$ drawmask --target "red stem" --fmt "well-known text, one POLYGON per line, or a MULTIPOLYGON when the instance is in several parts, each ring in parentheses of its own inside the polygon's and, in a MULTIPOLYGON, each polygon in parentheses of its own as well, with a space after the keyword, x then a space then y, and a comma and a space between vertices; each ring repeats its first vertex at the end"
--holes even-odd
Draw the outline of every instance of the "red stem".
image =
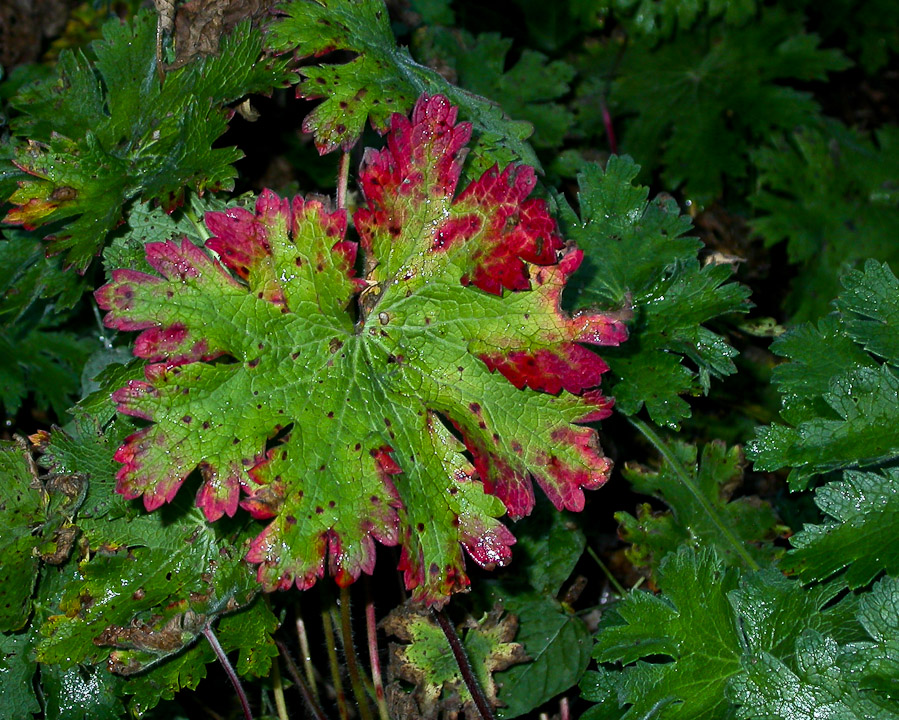
POLYGON ((601 95, 600 99, 601 111, 603 122, 608 139, 611 154, 618 155, 618 147, 611 116, 604 98, 601 95))
POLYGON ((467 655, 460 639, 454 627, 443 610, 432 610, 434 617, 445 634, 458 666, 463 679, 470 693, 482 720, 495 720, 493 713, 474 674, 467 655))
POLYGON ((249 705, 248 700, 238 676, 212 629, 210 624, 207 623, 203 628, 203 633, 213 650, 217 658, 224 669, 238 696, 246 720, 254 720, 249 705))

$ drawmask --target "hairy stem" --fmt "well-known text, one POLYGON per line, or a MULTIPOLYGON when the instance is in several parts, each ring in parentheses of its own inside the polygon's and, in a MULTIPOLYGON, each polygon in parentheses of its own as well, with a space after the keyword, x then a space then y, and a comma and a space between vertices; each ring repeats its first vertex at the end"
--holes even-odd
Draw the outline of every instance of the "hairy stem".
POLYGON ((249 705, 248 700, 238 676, 212 629, 211 625, 208 623, 204 626, 202 631, 231 682, 238 696, 244 716, 248 720, 254 720, 249 705))
POLYGON ((695 484, 687 471, 674 454, 661 438, 646 422, 634 417, 628 417, 629 422, 643 434, 669 464, 677 477, 694 497, 712 521, 721 534, 751 570, 756 571, 761 568, 748 552, 744 546, 733 534, 695 484))
POLYGON ((342 641, 347 669, 351 685, 362 720, 373 720, 372 712, 369 705, 367 693, 359 671, 359 667, 352 635, 350 590, 346 587, 341 587, 339 599, 340 609, 340 624, 342 641))
POLYGON ((319 704, 317 699, 313 694, 309 686, 300 674, 296 665, 291 657, 285 644, 281 641, 276 639, 276 644, 279 650, 281 656, 284 660, 290 675, 300 692, 310 712, 316 720, 328 720, 319 704))
POLYGON ((340 675, 340 668, 336 648, 336 639, 329 608, 323 606, 321 616, 330 671, 335 692, 339 715, 342 720, 348 720, 349 716, 345 693, 340 675))
POLYGON ((381 671, 377 638, 377 629, 374 603, 372 599, 369 580, 366 576, 365 581, 366 603, 365 611, 366 619, 366 631, 373 686, 380 720, 390 720, 389 712, 387 706, 381 671))
POLYGON ((304 621, 299 611, 298 605, 296 616, 296 627, 306 678, 311 692, 314 698, 318 701, 318 695, 314 669, 308 637, 304 621))
POLYGON ((273 691, 279 720, 289 720, 289 716, 284 695, 284 690, 280 670, 277 662, 272 664, 272 675, 273 691))
POLYGON ((493 713, 474 674, 467 655, 460 639, 453 625, 443 610, 431 610, 434 616, 445 635, 455 658, 464 682, 471 695, 482 720, 495 720, 493 713))
POLYGON ((342 209, 346 207, 346 202, 350 161, 350 153, 345 151, 341 154, 337 180, 337 191, 336 200, 338 209, 342 209))

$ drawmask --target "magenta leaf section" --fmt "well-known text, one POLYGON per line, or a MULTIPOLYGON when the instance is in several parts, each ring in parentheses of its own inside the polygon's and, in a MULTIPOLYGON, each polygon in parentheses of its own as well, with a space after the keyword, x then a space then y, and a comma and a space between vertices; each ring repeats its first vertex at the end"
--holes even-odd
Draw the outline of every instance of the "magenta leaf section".
POLYGON ((147 244, 147 258, 157 275, 117 269, 95 296, 111 328, 140 331, 134 353, 149 360, 144 380, 132 382, 113 395, 120 411, 150 421, 119 449, 118 491, 154 509, 171 500, 194 469, 203 477, 196 501, 210 522, 243 509, 267 523, 246 554, 266 589, 312 586, 327 571, 343 586, 374 569, 377 543, 401 546, 399 568, 415 599, 437 605, 468 585, 464 555, 486 568, 508 563, 515 538, 499 518, 526 516, 533 508, 535 484, 560 508, 582 510, 585 492, 606 482, 611 466, 588 423, 607 417, 613 403, 598 388, 606 364, 589 347, 618 344, 627 337, 622 316, 585 312, 572 316, 559 309, 565 282, 582 260, 581 252, 563 241, 543 201, 528 198, 535 182, 532 168, 516 166, 492 170, 460 192, 457 186, 471 128, 443 96, 421 97, 410 118, 394 114, 384 150, 366 152, 359 175, 365 203, 352 217, 359 243, 348 237, 346 213, 319 199, 283 199, 265 190, 252 210, 237 208, 205 216, 211 236, 204 250, 186 241, 147 244))

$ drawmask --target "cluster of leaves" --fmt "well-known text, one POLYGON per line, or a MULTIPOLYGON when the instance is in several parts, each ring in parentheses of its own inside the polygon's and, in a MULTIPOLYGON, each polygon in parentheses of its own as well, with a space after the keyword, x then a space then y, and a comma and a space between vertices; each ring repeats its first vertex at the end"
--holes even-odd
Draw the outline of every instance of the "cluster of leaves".
MULTIPOLYGON (((869 259, 864 270, 847 273, 835 313, 816 324, 797 326, 772 346, 791 361, 776 368, 774 381, 783 395, 782 423, 762 428, 748 450, 758 470, 791 467, 790 484, 802 490, 818 475, 830 479, 814 493, 825 522, 807 525, 791 539, 792 548, 781 558, 747 553, 755 538, 747 533, 769 533, 773 521, 766 511, 732 502, 708 513, 730 525, 702 530, 705 517, 687 514, 698 498, 714 499, 719 490, 708 481, 702 484, 664 476, 687 463, 674 459, 648 483, 642 474, 635 486, 662 497, 674 509, 668 517, 620 518, 639 562, 650 564, 661 596, 631 592, 603 619, 594 653, 602 668, 581 680, 585 696, 598 702, 587 718, 616 718, 658 710, 661 717, 814 717, 823 714, 850 717, 893 717, 899 709, 895 692, 899 630, 895 612, 899 596, 899 553, 896 545, 899 475, 894 467, 899 454, 891 428, 897 406, 896 350, 899 339, 899 281, 886 266, 869 259), (678 526, 707 536, 696 550, 686 545, 657 562, 658 549, 679 542, 678 526), (695 489, 694 498, 676 498, 683 487, 695 489), (641 663, 639 659, 662 655, 667 662, 641 663)), ((703 457, 702 472, 711 480, 715 449, 703 457)))
MULTIPOLYGON (((236 672, 267 696, 281 692, 276 639, 298 595, 329 573, 342 588, 345 665, 364 718, 367 701, 352 647, 347 588, 362 575, 399 571, 411 602, 379 607, 390 645, 386 693, 376 694, 381 717, 521 717, 550 702, 580 703, 586 718, 895 717, 899 668, 899 447, 893 434, 899 398, 899 283, 892 269, 897 212, 895 128, 823 118, 819 84, 857 62, 869 73, 886 65, 899 22, 894 4, 710 2, 515 3, 507 18, 462 2, 415 0, 390 14, 381 0, 291 0, 264 17, 251 3, 212 3, 202 12, 247 16, 196 51, 148 10, 65 35, 44 66, 24 67, 0 88, 0 200, 6 201, 0 312, 0 403, 31 440, 1 440, 0 715, 49 719, 165 715, 179 690, 196 688, 220 652, 237 654, 236 672), (697 215, 707 206, 745 214, 765 253, 782 243, 797 271, 779 318, 799 322, 770 346, 784 360, 769 374, 782 402, 779 421, 760 428, 744 453, 706 433, 722 379, 739 389, 751 354, 766 356, 736 323, 754 289, 733 281, 735 258, 707 251, 674 197, 644 188, 658 179, 697 215), (222 138, 241 98, 294 86, 308 140, 338 174, 337 203, 318 195, 232 195, 241 151, 222 138), (620 470, 612 484, 642 497, 633 515, 606 484, 614 466, 599 445, 597 423, 613 413, 622 420, 602 427, 620 470), (607 593, 583 553, 613 546, 607 593), (451 600, 464 634, 456 646, 433 611, 451 600), (781 498, 781 486, 810 499, 806 505, 781 498), (393 564, 377 545, 398 546, 393 564), (407 51, 393 33, 409 31, 407 51)), ((156 3, 165 12, 198 13, 194 4, 156 3)))

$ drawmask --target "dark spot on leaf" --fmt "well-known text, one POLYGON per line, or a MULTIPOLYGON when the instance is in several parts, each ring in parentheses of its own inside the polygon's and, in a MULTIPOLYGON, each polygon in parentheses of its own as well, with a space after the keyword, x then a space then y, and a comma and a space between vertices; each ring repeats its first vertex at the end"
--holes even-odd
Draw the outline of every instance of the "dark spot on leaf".
POLYGON ((328 502, 328 507, 331 508, 335 507, 336 503, 336 502, 332 500, 328 502))
POLYGON ((240 439, 238 437, 234 437, 231 444, 236 445, 240 443, 240 439))
POLYGON ((334 417, 334 413, 333 411, 329 411, 327 414, 328 419, 329 418, 333 418, 334 417))
POLYGON ((315 509, 315 513, 318 514, 323 514, 323 509, 321 506, 317 506, 315 509))
POLYGON ((247 364, 249 368, 254 368, 259 365, 260 360, 261 359, 257 357, 249 361, 247 364))
POLYGON ((430 567, 429 568, 429 574, 433 575, 437 575, 440 573, 440 569, 438 565, 435 563, 431 563, 430 567))
POLYGON ((423 532, 425 528, 424 524, 422 523, 418 523, 416 527, 419 532, 423 532))
POLYGON ((297 521, 295 516, 291 515, 287 515, 284 520, 290 525, 295 525, 297 521))
POLYGON ((183 423, 188 424, 192 422, 192 417, 188 415, 184 415, 181 419, 183 423))
POLYGON ((469 408, 473 413, 478 414, 481 412, 481 407, 478 403, 474 402, 469 405, 469 408))

